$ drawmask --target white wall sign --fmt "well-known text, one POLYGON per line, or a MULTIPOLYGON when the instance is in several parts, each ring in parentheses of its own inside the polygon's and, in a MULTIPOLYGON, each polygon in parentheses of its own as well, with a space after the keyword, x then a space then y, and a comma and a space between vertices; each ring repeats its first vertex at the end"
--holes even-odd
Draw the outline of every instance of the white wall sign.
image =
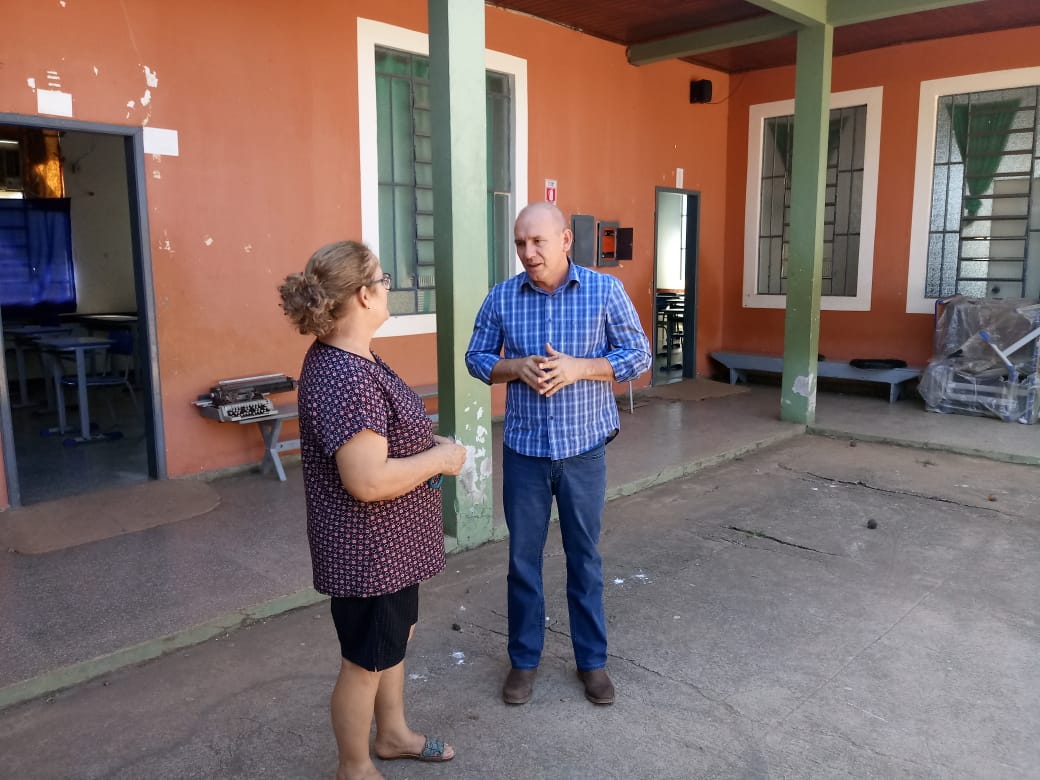
POLYGON ((68 117, 73 117, 72 106, 72 94, 58 90, 37 89, 36 93, 37 97, 37 109, 39 113, 48 115, 68 117))
POLYGON ((179 156, 179 138, 176 130, 145 126, 143 130, 143 146, 145 154, 153 154, 169 156, 179 156))

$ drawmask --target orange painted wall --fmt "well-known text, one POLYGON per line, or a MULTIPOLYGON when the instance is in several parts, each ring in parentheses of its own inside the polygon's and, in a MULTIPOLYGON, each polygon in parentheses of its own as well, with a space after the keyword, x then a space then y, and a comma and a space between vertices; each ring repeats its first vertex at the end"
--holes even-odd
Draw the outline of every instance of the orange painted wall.
MULTIPOLYGON (((932 315, 905 313, 906 293, 920 87, 922 81, 983 72, 1040 65, 1040 27, 890 47, 835 59, 832 74, 832 92, 882 86, 883 98, 876 235, 871 310, 867 312, 821 311, 820 351, 832 360, 859 357, 896 357, 921 366, 930 358, 933 324, 932 315)), ((729 186, 726 199, 724 326, 718 348, 779 353, 783 349, 784 310, 745 309, 742 305, 742 290, 748 118, 751 104, 794 98, 794 68, 782 68, 735 76, 729 120, 729 186)))
MULTIPOLYGON (((189 402, 220 378, 268 372, 297 373, 308 340, 291 330, 280 313, 276 287, 285 274, 301 269, 311 251, 329 240, 357 236, 360 229, 356 46, 357 16, 426 31, 425 1, 313 0, 304 12, 270 0, 245 5, 201 0, 96 0, 90 3, 17 2, 5 10, 5 42, 0 90, 0 112, 34 117, 38 103, 27 79, 44 88, 55 70, 62 91, 73 94, 73 119, 121 126, 169 128, 179 132, 179 155, 146 158, 146 186, 167 463, 170 476, 212 471, 258 460, 262 449, 253 426, 220 425, 200 417, 189 402)), ((611 271, 622 279, 650 331, 654 186, 674 186, 676 166, 685 168, 685 187, 702 191, 701 303, 697 322, 704 345, 721 340, 726 176, 727 105, 691 106, 687 99, 689 79, 711 77, 717 96, 729 92, 726 76, 675 61, 637 69, 627 65, 623 48, 520 15, 487 8, 487 47, 528 59, 529 119, 529 199, 540 198, 545 177, 559 179, 561 207, 634 227, 635 260, 611 271)), ((434 336, 381 339, 375 348, 412 383, 432 383, 437 373, 434 336)))

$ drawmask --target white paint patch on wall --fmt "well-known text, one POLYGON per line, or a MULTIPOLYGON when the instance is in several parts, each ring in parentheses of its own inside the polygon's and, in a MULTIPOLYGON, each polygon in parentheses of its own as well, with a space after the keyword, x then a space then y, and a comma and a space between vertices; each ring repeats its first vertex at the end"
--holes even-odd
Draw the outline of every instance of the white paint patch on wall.
POLYGON ((456 443, 464 446, 466 453, 465 463, 457 478, 459 486, 468 497, 470 501, 475 503, 481 497, 478 484, 479 480, 477 461, 478 457, 482 457, 485 452, 482 448, 478 451, 473 445, 467 445, 456 439, 456 443))
POLYGON ((35 92, 37 96, 37 113, 56 116, 73 117, 72 94, 58 90, 50 90, 39 89, 35 92))
MULTIPOLYGON (((127 101, 127 106, 131 111, 137 107, 147 111, 139 123, 144 127, 147 127, 151 119, 151 111, 149 107, 153 100, 153 94, 152 90, 158 86, 159 80, 156 72, 146 65, 142 65, 141 67, 145 80, 146 87, 140 97, 136 99, 127 101)), ((127 119, 132 118, 128 112, 127 119)))
POLYGON ((814 375, 801 375, 796 378, 793 384, 792 391, 796 394, 806 397, 810 397, 814 383, 814 375))
MULTIPOLYGON (((490 432, 485 426, 466 423, 461 425, 461 430, 468 432, 476 429, 475 445, 467 444, 454 436, 455 442, 466 448, 466 459, 463 467, 456 479, 461 492, 475 505, 483 500, 483 487, 492 476, 492 462, 487 449, 484 445, 488 440, 490 432)), ((483 416, 483 406, 470 403, 464 407, 463 414, 467 417, 475 411, 477 421, 483 416)))
POLYGON ((214 239, 211 237, 207 235, 204 239, 203 241, 204 245, 208 247, 213 245, 212 244, 214 243, 214 239))
POLYGON ((177 130, 151 127, 143 127, 143 147, 146 154, 173 156, 179 156, 179 139, 177 130))

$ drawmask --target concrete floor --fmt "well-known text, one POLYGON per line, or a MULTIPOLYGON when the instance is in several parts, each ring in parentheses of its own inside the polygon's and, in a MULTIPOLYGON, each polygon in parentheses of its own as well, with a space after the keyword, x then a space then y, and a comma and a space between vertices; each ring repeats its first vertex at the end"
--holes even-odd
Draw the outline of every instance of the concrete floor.
MULTIPOLYGON (((205 515, 43 555, 0 554, 0 570, 5 571, 5 587, 0 588, 0 622, 13 629, 0 631, 0 706, 158 654, 172 647, 199 641, 258 614, 269 614, 318 599, 311 591, 302 484, 298 462, 289 462, 285 483, 252 472, 210 483, 221 494, 218 506, 205 515)), ((622 416, 622 434, 610 446, 608 458, 609 496, 629 494, 802 433, 802 427, 777 421, 772 393, 766 391, 695 403, 649 402, 622 416)), ((494 474, 496 538, 506 537, 500 502, 500 472, 494 474)), ((500 426, 495 425, 495 452, 499 451, 500 426)))
POLYGON ((891 404, 876 404, 876 396, 820 394, 815 423, 809 428, 812 433, 842 437, 853 437, 862 441, 876 441, 976 456, 1016 463, 1040 465, 1040 425, 1027 425, 1002 422, 994 418, 924 412, 922 399, 910 398, 891 404))
MULTIPOLYGON (((593 708, 583 700, 571 667, 558 533, 547 551, 549 642, 535 698, 526 708, 506 708, 497 697, 504 668, 504 548, 501 543, 450 556, 447 571, 424 587, 420 630, 409 656, 408 702, 416 727, 439 729, 459 747, 459 759, 442 768, 386 764, 387 777, 929 777, 1037 777, 1040 724, 1040 635, 1035 616, 1040 587, 1040 518, 1035 464, 1040 464, 1040 429, 992 420, 925 413, 918 402, 820 394, 815 437, 776 419, 777 389, 757 386, 748 394, 697 402, 648 401, 622 417, 623 433, 608 451, 610 492, 603 539, 613 671, 621 697, 613 709, 593 708), (941 448, 977 453, 991 447, 986 458, 953 455, 941 448), (874 443, 891 436, 914 447, 874 443)), ((0 753, 11 777, 328 777, 336 760, 325 717, 337 657, 324 603, 312 607, 298 465, 285 483, 251 474, 220 481, 221 504, 208 515, 46 555, 0 557, 5 585, 0 591, 0 753)))
POLYGON ((48 411, 42 402, 44 395, 42 386, 34 382, 31 397, 42 403, 33 406, 12 408, 13 441, 19 478, 21 505, 27 506, 104 488, 131 485, 148 480, 147 440, 144 417, 144 399, 139 391, 136 406, 123 388, 93 388, 89 397, 92 428, 107 438, 75 446, 66 446, 64 440, 78 433, 79 418, 74 392, 66 392, 68 421, 71 428, 67 434, 56 433, 57 415, 55 411, 48 411))

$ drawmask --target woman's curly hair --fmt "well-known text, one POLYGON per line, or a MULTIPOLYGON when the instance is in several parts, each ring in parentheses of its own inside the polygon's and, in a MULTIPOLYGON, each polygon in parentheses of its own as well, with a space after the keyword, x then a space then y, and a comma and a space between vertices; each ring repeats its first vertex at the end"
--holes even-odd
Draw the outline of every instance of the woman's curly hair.
POLYGON ((303 273, 289 274, 279 288, 284 313, 302 334, 311 334, 320 338, 328 335, 334 330, 336 321, 342 316, 344 303, 351 294, 365 285, 379 264, 377 258, 365 244, 354 241, 339 241, 322 246, 310 258, 303 273))

